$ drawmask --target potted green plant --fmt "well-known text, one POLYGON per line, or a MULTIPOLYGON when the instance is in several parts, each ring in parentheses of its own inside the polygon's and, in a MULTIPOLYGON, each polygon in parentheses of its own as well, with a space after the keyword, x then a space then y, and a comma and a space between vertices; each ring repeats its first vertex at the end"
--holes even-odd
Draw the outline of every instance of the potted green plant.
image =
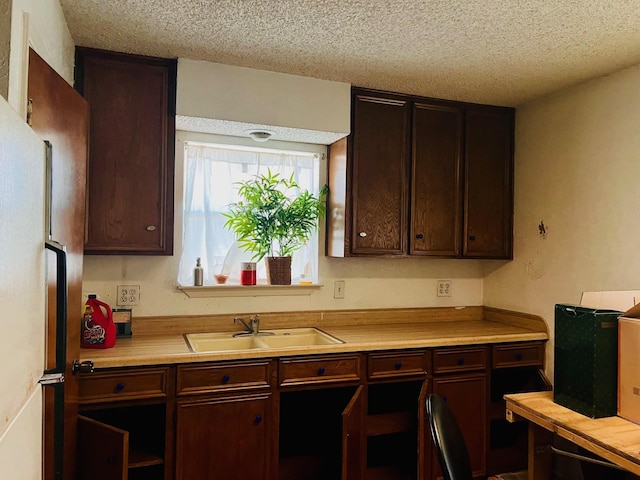
POLYGON ((238 182, 238 193, 242 200, 229 205, 229 212, 223 215, 227 218, 225 227, 234 233, 242 249, 253 254, 252 261, 259 261, 266 257, 266 263, 268 282, 274 285, 291 285, 291 255, 308 241, 311 234, 318 226, 318 220, 324 215, 326 207, 326 196, 328 189, 325 184, 317 198, 307 191, 301 191, 299 186, 292 177, 285 178, 269 170, 266 174, 259 175, 250 180, 238 182))

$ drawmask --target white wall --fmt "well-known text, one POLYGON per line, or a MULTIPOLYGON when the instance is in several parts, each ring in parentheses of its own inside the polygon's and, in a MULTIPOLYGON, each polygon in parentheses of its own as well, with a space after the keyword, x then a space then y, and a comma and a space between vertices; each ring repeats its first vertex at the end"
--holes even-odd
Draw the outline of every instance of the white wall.
MULTIPOLYGON (((134 315, 141 316, 258 312, 366 308, 451 306, 482 304, 482 261, 468 260, 401 259, 385 258, 329 258, 320 253, 319 266, 320 283, 326 286, 309 296, 261 297, 189 298, 177 289, 177 274, 181 244, 182 213, 183 147, 185 140, 204 141, 220 141, 219 137, 177 132, 176 161, 175 255, 171 257, 85 256, 84 263, 83 288, 84 293, 98 293, 106 303, 115 304, 117 285, 141 285, 141 305, 134 308, 134 315), (436 283, 437 279, 452 279, 454 292, 451 297, 436 297, 436 283), (345 299, 333 299, 333 282, 338 279, 346 280, 345 299)), ((291 149, 290 145, 283 142, 268 142, 272 148, 291 149)), ((253 145, 252 140, 235 137, 235 143, 253 145)), ((322 162, 320 170, 326 170, 326 163, 322 162)), ((320 245, 324 244, 321 230, 320 245)))
POLYGON ((333 132, 348 134, 350 130, 350 84, 335 82, 300 76, 180 58, 178 63, 177 86, 177 115, 294 128, 314 131, 333 132))
MULTIPOLYGON (((616 290, 634 290, 640 288, 640 226, 638 214, 640 207, 640 133, 640 65, 566 90, 518 108, 516 118, 515 212, 515 245, 513 262, 487 268, 484 283, 484 304, 541 315, 548 323, 553 335, 553 310, 556 303, 579 303, 581 291, 616 290), (548 228, 546 240, 538 234, 538 225, 541 219, 548 228)), ((547 349, 548 371, 552 373, 553 340, 547 349)))
POLYGON ((11 19, 11 49, 9 63, 8 102, 23 118, 26 112, 27 67, 28 63, 28 47, 30 46, 55 70, 69 83, 73 85, 74 51, 75 47, 65 20, 58 0, 13 0, 11 19))

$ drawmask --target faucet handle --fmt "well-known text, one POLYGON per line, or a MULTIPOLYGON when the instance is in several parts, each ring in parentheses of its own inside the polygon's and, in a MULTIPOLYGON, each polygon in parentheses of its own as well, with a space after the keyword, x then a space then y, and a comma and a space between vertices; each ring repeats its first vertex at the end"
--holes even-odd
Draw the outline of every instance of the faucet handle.
POLYGON ((251 326, 254 333, 254 334, 259 332, 259 316, 260 315, 256 314, 251 317, 251 326))

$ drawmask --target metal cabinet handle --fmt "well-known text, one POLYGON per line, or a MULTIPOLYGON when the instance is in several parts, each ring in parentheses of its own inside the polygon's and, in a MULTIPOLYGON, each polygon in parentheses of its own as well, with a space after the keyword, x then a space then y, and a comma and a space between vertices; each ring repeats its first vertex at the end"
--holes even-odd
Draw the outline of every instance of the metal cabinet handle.
POLYGON ((230 376, 227 374, 225 374, 222 378, 222 382, 223 384, 227 384, 230 380, 230 376))
POLYGON ((363 238, 367 236, 367 233, 363 231, 358 233, 359 237, 363 238))
POLYGON ((460 357, 459 359, 458 357, 458 363, 459 365, 463 365, 465 362, 465 361, 464 357, 460 357))
POLYGON ((424 234, 420 233, 416 235, 416 239, 422 239, 424 238, 424 234))
POLYGON ((325 367, 320 367, 318 370, 318 375, 324 375, 325 371, 325 367))
POLYGON ((124 390, 125 386, 123 383, 118 383, 115 388, 116 392, 120 392, 124 390))
POLYGON ((398 362, 395 364, 395 368, 396 370, 400 370, 402 367, 402 362, 398 362))
POLYGON ((156 230, 156 226, 152 225, 150 225, 146 227, 146 230, 149 231, 154 231, 156 230))
POLYGON ((261 415, 257 415, 254 420, 254 424, 257 425, 261 423, 262 421, 262 417, 261 415))

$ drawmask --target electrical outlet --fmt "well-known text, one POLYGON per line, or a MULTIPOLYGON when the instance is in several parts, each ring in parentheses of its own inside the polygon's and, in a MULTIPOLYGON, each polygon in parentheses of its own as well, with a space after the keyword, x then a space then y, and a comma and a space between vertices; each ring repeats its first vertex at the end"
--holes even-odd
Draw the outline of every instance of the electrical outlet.
POLYGON ((117 285, 117 299, 116 304, 119 306, 135 306, 139 305, 140 301, 140 285, 117 285))
POLYGON ((437 296, 440 297, 450 297, 452 292, 452 281, 450 280, 438 280, 437 283, 437 296))
POLYGON ((336 280, 334 283, 334 298, 337 299, 344 299, 345 297, 345 281, 343 280, 336 280))

